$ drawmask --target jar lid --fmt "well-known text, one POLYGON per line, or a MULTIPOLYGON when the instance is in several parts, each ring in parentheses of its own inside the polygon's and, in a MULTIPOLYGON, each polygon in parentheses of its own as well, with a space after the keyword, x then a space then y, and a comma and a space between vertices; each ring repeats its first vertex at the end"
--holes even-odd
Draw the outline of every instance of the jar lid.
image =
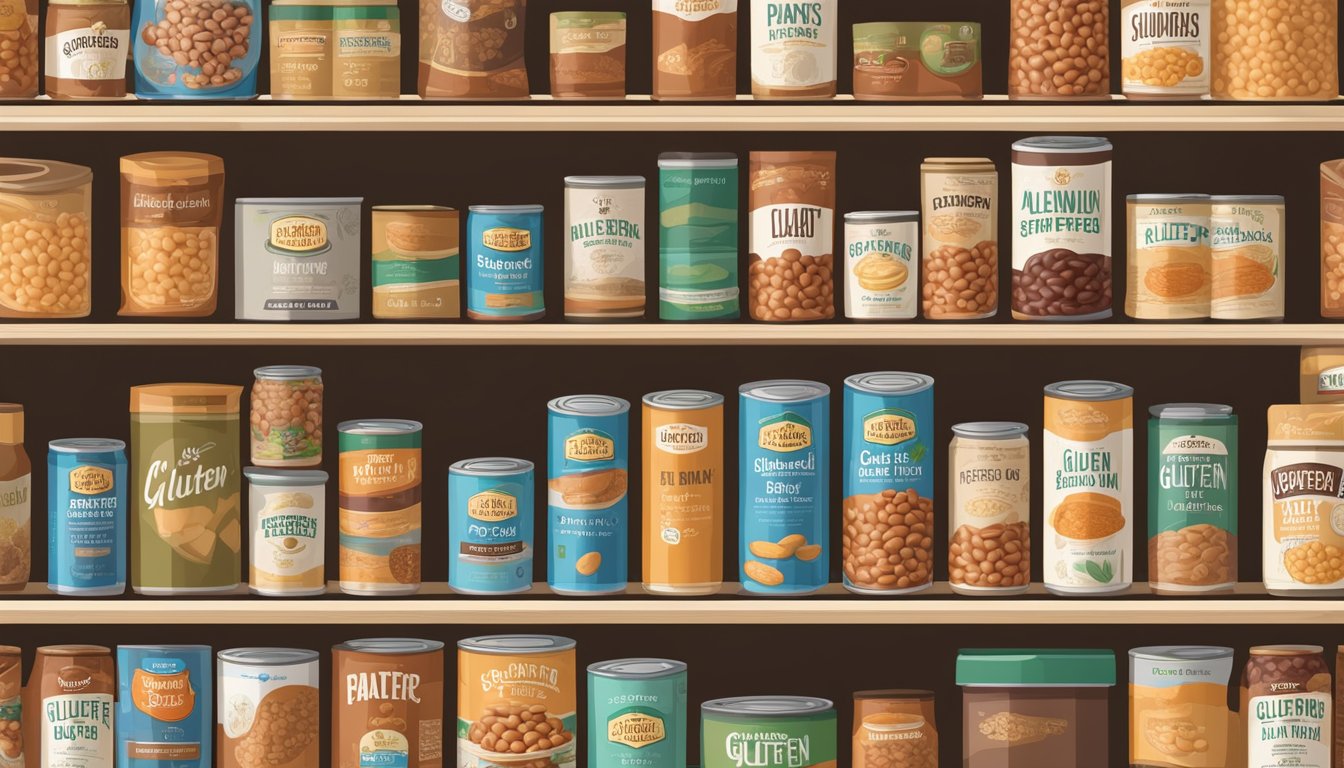
POLYGON ((492 654, 516 654, 545 653, 569 650, 576 646, 576 640, 558 636, 530 634, 504 634, 473 637, 459 640, 457 645, 460 650, 492 654))
POLYGON ((1301 645, 1284 644, 1286 645, 1270 645, 1252 646, 1248 652, 1253 656, 1300 656, 1321 654, 1324 650, 1322 646, 1305 644, 1301 645))
POLYGON ((935 382, 932 377, 924 374, 905 372, 871 372, 852 375, 845 379, 845 383, 848 388, 867 393, 887 395, 904 395, 913 394, 931 388, 935 382))
POLYGON ((724 396, 716 393, 699 390, 683 389, 681 390, 667 390, 647 394, 643 398, 643 403, 652 407, 664 410, 697 410, 722 405, 724 401, 724 396))
POLYGON ((593 417, 612 416, 628 412, 630 408, 630 403, 622 398, 603 395, 571 395, 553 399, 548 404, 548 409, 555 414, 584 417, 593 417))
POLYGON ((22 194, 31 194, 59 192, 92 182, 92 170, 88 167, 55 161, 0 157, 0 191, 22 194))
POLYGON ((67 438, 54 440, 47 443, 51 452, 76 454, 125 450, 126 443, 120 439, 102 438, 67 438))
POLYGON ((209 154, 192 152, 149 152, 123 156, 120 160, 120 173, 134 177, 132 181, 149 184, 181 182, 224 173, 224 158, 209 154))
POLYGON ((127 0, 49 0, 49 5, 89 6, 96 5, 123 6, 127 5, 127 0))
POLYGON ((798 696, 743 696, 741 697, 722 698, 704 702, 701 708, 703 714, 740 715, 763 717, 782 717, 805 716, 833 711, 833 702, 823 698, 798 696))
POLYGON ((131 413, 195 413, 199 414, 218 413, 234 414, 239 412, 239 403, 243 387, 234 385, 183 383, 168 383, 166 384, 138 385, 131 388, 131 413))
POLYGON ((1162 419, 1187 420, 1205 420, 1226 419, 1232 415, 1233 407, 1229 405, 1206 403, 1168 403, 1150 406, 1149 412, 1152 417, 1162 419))
POLYGON ((316 378, 320 377, 322 372, 320 368, 314 366, 296 365, 276 365, 272 366, 265 366, 254 369, 254 377, 260 380, 295 381, 316 378))
POLYGON ((534 463, 523 459, 500 457, 488 457, 462 460, 450 465, 450 474, 477 476, 508 476, 534 471, 534 463))
POLYGON ((1027 434, 1029 428, 1025 423, 1002 421, 981 421, 979 422, 966 422, 953 425, 952 429, 954 434, 961 437, 986 440, 995 440, 1008 439, 1027 434))
POLYGON ((914 689, 888 689, 884 690, 857 691, 853 695, 854 700, 867 699, 900 700, 934 701, 936 695, 932 690, 914 689))
POLYGON ((1108 401, 1132 397, 1134 390, 1130 386, 1114 382, 1095 380, 1071 380, 1057 382, 1047 385, 1044 389, 1045 395, 1062 399, 1084 401, 1108 401))
POLYGON ((630 658, 598 662, 590 665, 587 670, 591 675, 622 680, 650 680, 668 677, 684 673, 687 669, 687 663, 679 661, 653 658, 630 658))
POLYGON ((955 676, 957 686, 1055 686, 1062 687, 1113 686, 1116 682, 1116 663, 1114 651, 1105 649, 963 649, 958 653, 955 676))
POLYGON ((827 396, 830 392, 829 386, 819 382, 803 380, 792 380, 783 379, 759 381, 744 384, 739 387, 739 393, 742 397, 781 403, 794 403, 808 401, 827 396))
POLYGON ((51 645, 38 647, 36 651, 38 655, 70 657, 75 656, 98 655, 111 655, 111 648, 105 646, 88 644, 67 644, 63 645, 51 645))

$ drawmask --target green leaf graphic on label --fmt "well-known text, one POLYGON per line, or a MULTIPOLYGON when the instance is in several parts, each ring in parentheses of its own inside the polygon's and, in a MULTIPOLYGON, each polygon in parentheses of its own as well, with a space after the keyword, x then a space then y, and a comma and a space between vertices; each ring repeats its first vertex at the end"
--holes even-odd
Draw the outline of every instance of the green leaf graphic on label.
POLYGON ((1074 563, 1074 569, 1079 572, 1085 574, 1097 582, 1102 584, 1109 583, 1113 580, 1115 574, 1111 563, 1107 561, 1099 563, 1088 560, 1074 563))
POLYGON ((923 459, 927 452, 927 448, 925 444, 921 443, 916 443, 910 450, 910 455, 913 460, 917 462, 923 459))

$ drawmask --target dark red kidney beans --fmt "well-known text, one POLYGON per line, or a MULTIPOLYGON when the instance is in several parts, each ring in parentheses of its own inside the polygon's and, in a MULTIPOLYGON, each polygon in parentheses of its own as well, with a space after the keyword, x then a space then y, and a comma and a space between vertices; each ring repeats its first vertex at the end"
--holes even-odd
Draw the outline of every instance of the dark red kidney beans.
POLYGON ((1092 253, 1079 254, 1069 249, 1051 249, 1032 255, 1021 270, 1013 270, 1012 289, 1012 308, 1014 312, 1036 317, 1060 316, 1065 317, 1095 314, 1112 308, 1112 259, 1108 256, 1092 253))

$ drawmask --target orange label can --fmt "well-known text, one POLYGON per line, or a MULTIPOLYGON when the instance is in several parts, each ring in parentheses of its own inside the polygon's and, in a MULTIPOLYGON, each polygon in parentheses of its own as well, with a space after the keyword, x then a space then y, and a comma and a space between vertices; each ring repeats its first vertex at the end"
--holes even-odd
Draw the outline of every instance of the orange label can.
POLYGON ((473 637, 458 641, 458 705, 457 730, 458 768, 520 768, 543 765, 553 768, 577 768, 577 696, 575 640, 558 636, 517 634, 473 637))
POLYGON ((723 569, 723 395, 699 390, 671 390, 652 393, 643 397, 643 433, 645 441, 643 456, 643 583, 646 591, 662 594, 692 595, 713 594, 721 588, 723 569))
POLYGON ((361 595, 411 594, 419 590, 421 563, 421 496, 422 474, 421 440, 422 426, 419 422, 396 420, 345 421, 339 425, 339 539, 340 587, 343 592, 361 595))

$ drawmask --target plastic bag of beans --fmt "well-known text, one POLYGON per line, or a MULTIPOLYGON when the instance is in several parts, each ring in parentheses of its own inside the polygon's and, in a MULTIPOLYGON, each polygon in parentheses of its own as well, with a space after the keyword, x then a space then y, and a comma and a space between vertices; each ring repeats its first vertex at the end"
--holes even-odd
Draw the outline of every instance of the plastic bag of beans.
POLYGON ((175 316, 202 317, 212 315, 216 309, 219 262, 219 236, 224 190, 223 159, 209 154, 157 152, 126 156, 121 159, 121 267, 122 301, 119 316, 175 316))
POLYGON ((529 86, 524 60, 524 36, 526 0, 457 0, 450 2, 435 0, 420 0, 420 56, 418 74, 418 93, 422 98, 485 99, 528 98, 529 86))

